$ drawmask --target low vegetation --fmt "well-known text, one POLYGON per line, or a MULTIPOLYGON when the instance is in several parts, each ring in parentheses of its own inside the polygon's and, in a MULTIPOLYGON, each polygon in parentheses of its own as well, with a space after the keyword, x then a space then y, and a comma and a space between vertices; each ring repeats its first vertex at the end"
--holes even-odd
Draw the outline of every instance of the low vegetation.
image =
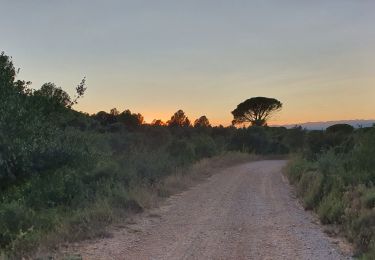
POLYGON ((17 79, 17 72, 10 58, 2 52, 0 59, 0 256, 15 258, 32 255, 43 246, 50 249, 64 242, 84 239, 106 234, 105 227, 132 212, 139 212, 154 205, 160 197, 166 197, 187 187, 216 169, 240 161, 253 159, 257 156, 294 154, 294 158, 287 167, 287 174, 291 182, 295 185, 306 209, 315 210, 323 223, 338 225, 342 233, 355 244, 359 254, 370 259, 375 259, 375 127, 356 129, 347 125, 335 125, 324 131, 308 131, 301 128, 267 127, 267 118, 283 106, 278 100, 260 97, 248 99, 239 105, 232 113, 234 117, 233 124, 241 125, 248 123, 252 127, 212 126, 205 115, 191 122, 183 110, 177 110, 166 123, 157 118, 150 124, 145 123, 141 114, 125 110, 121 112, 115 108, 108 112, 103 111, 90 115, 74 110, 74 105, 84 96, 86 89, 86 78, 82 80, 75 89, 76 94, 72 98, 62 89, 51 83, 46 83, 39 89, 31 89, 31 83, 17 79))
POLYGON ((290 162, 286 172, 291 182, 296 185, 298 194, 302 199, 305 208, 316 211, 322 223, 337 225, 341 234, 345 235, 355 246, 358 254, 365 259, 375 259, 375 167, 375 128, 364 128, 355 130, 347 125, 336 125, 324 131, 312 131, 307 133, 304 150, 290 162))
POLYGON ((73 110, 74 106, 84 95, 86 89, 85 78, 75 88, 76 95, 72 98, 62 89, 51 83, 46 83, 39 89, 31 89, 31 83, 17 79, 17 72, 10 58, 2 52, 0 56, 0 249, 3 255, 19 258, 35 253, 41 245, 52 248, 65 241, 75 241, 100 235, 106 235, 104 227, 131 212, 137 212, 153 205, 158 197, 164 197, 184 188, 207 173, 206 169, 214 169, 223 164, 228 165, 230 160, 236 161, 249 158, 249 154, 263 155, 282 154, 297 150, 300 144, 294 138, 290 138, 291 131, 284 128, 255 127, 238 129, 234 127, 211 126, 207 117, 203 116, 195 120, 193 125, 183 110, 178 110, 167 123, 155 119, 152 124, 145 124, 142 115, 129 110, 119 111, 113 108, 109 113, 104 111, 91 115, 73 110))

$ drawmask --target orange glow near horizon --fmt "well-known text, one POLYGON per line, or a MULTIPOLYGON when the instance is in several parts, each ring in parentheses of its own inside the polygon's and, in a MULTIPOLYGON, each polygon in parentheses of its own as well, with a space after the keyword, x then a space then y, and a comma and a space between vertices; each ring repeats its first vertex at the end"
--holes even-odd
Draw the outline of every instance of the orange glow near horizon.
MULTIPOLYGON (((301 124, 308 122, 320 122, 340 120, 375 120, 375 78, 371 76, 362 77, 358 76, 347 78, 342 75, 335 75, 333 81, 330 76, 316 75, 317 79, 311 80, 292 80, 297 75, 290 75, 290 83, 270 78, 265 81, 253 80, 249 75, 245 78, 220 77, 213 79, 193 79, 188 75, 176 77, 172 75, 168 79, 162 78, 147 82, 139 81, 135 79, 121 85, 130 86, 126 88, 116 87, 114 93, 110 92, 105 88, 100 87, 104 82, 88 79, 88 92, 75 109, 85 111, 91 114, 102 110, 107 111, 115 107, 120 111, 128 109, 135 113, 141 113, 144 117, 146 122, 150 123, 155 119, 160 119, 166 122, 177 110, 182 109, 192 122, 201 116, 206 115, 212 125, 222 125, 227 126, 231 124, 232 118, 231 111, 241 102, 252 97, 259 96, 274 97, 283 103, 282 111, 276 113, 269 120, 269 125, 301 124), (216 89, 212 91, 212 84, 216 89), (191 85, 196 86, 192 90, 191 85)), ((115 86, 119 83, 111 82, 115 86)), ((123 81, 121 77, 116 80, 123 81)))
MULTIPOLYGON (((315 116, 310 116, 305 118, 291 117, 289 119, 285 119, 285 111, 281 111, 274 114, 268 121, 268 125, 272 126, 287 125, 299 125, 304 123, 313 122, 339 121, 342 120, 374 120, 374 117, 362 117, 358 118, 354 116, 329 118, 331 117, 323 117, 318 114, 314 117, 315 116)), ((122 111, 126 109, 130 109, 134 113, 141 113, 144 117, 145 123, 152 123, 153 120, 162 120, 165 124, 178 109, 167 111, 156 112, 152 111, 140 111, 129 108, 125 108, 121 109, 117 107, 118 111, 122 111)), ((192 123, 198 118, 203 115, 207 116, 212 126, 217 126, 221 125, 226 126, 230 126, 233 119, 229 111, 226 116, 218 117, 203 113, 190 113, 182 108, 182 109, 188 117, 192 123)), ((109 112, 110 108, 106 109, 100 109, 96 110, 92 108, 87 111, 81 110, 87 113, 92 114, 96 113, 100 111, 104 111, 109 112)), ((80 109, 76 108, 78 110, 82 109, 82 106, 80 109)))
POLYGON ((375 48, 374 17, 375 1, 297 1, 236 1, 150 1, 146 4, 142 1, 72 1, 43 1, 3 1, 2 6, 5 11, 0 17, 2 27, 1 50, 13 57, 14 65, 21 68, 18 79, 33 82, 32 88, 38 89, 44 82, 53 82, 73 96, 75 87, 85 75, 88 91, 74 108, 92 114, 101 110, 108 111, 115 106, 119 110, 129 109, 135 113, 141 113, 147 122, 157 119, 168 120, 177 109, 182 109, 192 121, 205 114, 213 125, 230 125, 232 120, 231 112, 238 104, 251 97, 261 96, 279 99, 284 104, 283 109, 269 120, 269 125, 297 124, 308 122, 363 119, 375 119, 375 48), (21 16, 25 19, 13 19, 21 16))

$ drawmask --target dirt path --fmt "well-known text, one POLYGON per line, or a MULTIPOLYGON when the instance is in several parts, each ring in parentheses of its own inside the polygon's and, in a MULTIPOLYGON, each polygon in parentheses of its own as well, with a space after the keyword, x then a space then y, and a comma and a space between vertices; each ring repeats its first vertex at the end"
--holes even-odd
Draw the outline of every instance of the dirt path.
POLYGON ((311 214, 304 211, 292 194, 291 189, 281 174, 281 168, 285 165, 285 161, 275 160, 273 161, 259 161, 228 168, 212 176, 209 180, 167 200, 161 208, 152 211, 139 218, 136 222, 127 224, 113 233, 113 237, 94 241, 89 241, 79 245, 75 248, 76 252, 81 254, 86 259, 265 259, 345 259, 313 220, 311 214))

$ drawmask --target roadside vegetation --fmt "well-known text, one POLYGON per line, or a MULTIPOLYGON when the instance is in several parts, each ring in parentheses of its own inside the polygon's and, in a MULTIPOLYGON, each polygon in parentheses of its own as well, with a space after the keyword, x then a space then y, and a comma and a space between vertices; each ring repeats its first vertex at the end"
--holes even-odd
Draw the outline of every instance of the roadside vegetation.
POLYGON ((19 258, 29 256, 44 248, 50 251, 62 243, 106 235, 105 227, 133 213, 140 212, 155 205, 159 198, 166 197, 183 189, 221 167, 265 156, 293 155, 285 172, 296 187, 306 209, 315 210, 324 224, 332 224, 356 246, 358 254, 369 259, 375 259, 375 127, 355 129, 348 125, 335 125, 324 131, 308 131, 301 128, 267 127, 267 121, 271 115, 282 108, 282 103, 274 98, 257 97, 246 100, 238 105, 232 112, 233 126, 211 126, 208 118, 204 115, 195 120, 190 120, 183 110, 177 110, 166 123, 157 118, 150 124, 145 123, 141 114, 114 108, 108 112, 100 111, 92 115, 74 110, 74 106, 83 98, 86 90, 86 78, 76 85, 74 98, 53 83, 47 83, 37 89, 31 88, 31 83, 17 79, 17 72, 10 57, 1 52, 0 57, 0 257, 19 258))
POLYGON ((290 162, 286 172, 291 182, 296 185, 298 194, 301 198, 305 208, 315 211, 323 224, 331 224, 337 227, 332 231, 344 236, 355 245, 357 255, 367 259, 375 259, 375 142, 375 127, 355 129, 347 124, 330 126, 326 131, 310 131, 306 133, 303 150, 290 162))
POLYGON ((234 162, 253 159, 255 155, 278 155, 298 150, 300 144, 296 138, 291 138, 291 133, 304 131, 300 129, 292 129, 264 127, 266 120, 258 117, 254 127, 246 128, 211 126, 205 115, 191 122, 182 110, 177 110, 166 123, 156 118, 150 125, 145 123, 141 114, 134 113, 129 110, 119 111, 115 108, 108 112, 103 111, 90 115, 74 110, 74 106, 84 96, 86 89, 86 78, 75 87, 75 94, 73 98, 64 90, 52 83, 47 83, 37 89, 31 88, 31 83, 17 79, 17 72, 10 57, 2 53, 0 57, 0 249, 0 256, 18 259, 22 256, 30 256, 43 246, 51 249, 64 242, 76 241, 105 234, 105 227, 132 212, 138 212, 153 205, 156 197, 164 197, 186 187, 192 182, 208 174, 209 169, 216 169, 234 162))

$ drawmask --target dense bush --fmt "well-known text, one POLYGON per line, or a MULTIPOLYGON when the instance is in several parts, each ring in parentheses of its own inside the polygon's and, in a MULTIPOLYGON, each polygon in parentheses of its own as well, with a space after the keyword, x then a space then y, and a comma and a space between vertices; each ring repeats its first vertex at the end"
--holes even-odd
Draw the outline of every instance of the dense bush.
POLYGON ((355 130, 345 125, 341 125, 322 131, 313 131, 307 134, 307 140, 303 154, 291 162, 287 171, 290 181, 296 185, 298 193, 302 198, 305 208, 316 210, 323 224, 339 224, 349 240, 355 244, 358 251, 370 259, 375 258, 375 186, 375 128, 361 129, 355 130))
POLYGON ((279 127, 281 128, 264 127, 254 126, 252 127, 239 129, 233 132, 231 139, 229 142, 229 149, 233 150, 246 152, 258 154, 285 154, 289 152, 287 145, 289 145, 285 143, 286 138, 285 137, 288 132, 286 128, 279 127))

